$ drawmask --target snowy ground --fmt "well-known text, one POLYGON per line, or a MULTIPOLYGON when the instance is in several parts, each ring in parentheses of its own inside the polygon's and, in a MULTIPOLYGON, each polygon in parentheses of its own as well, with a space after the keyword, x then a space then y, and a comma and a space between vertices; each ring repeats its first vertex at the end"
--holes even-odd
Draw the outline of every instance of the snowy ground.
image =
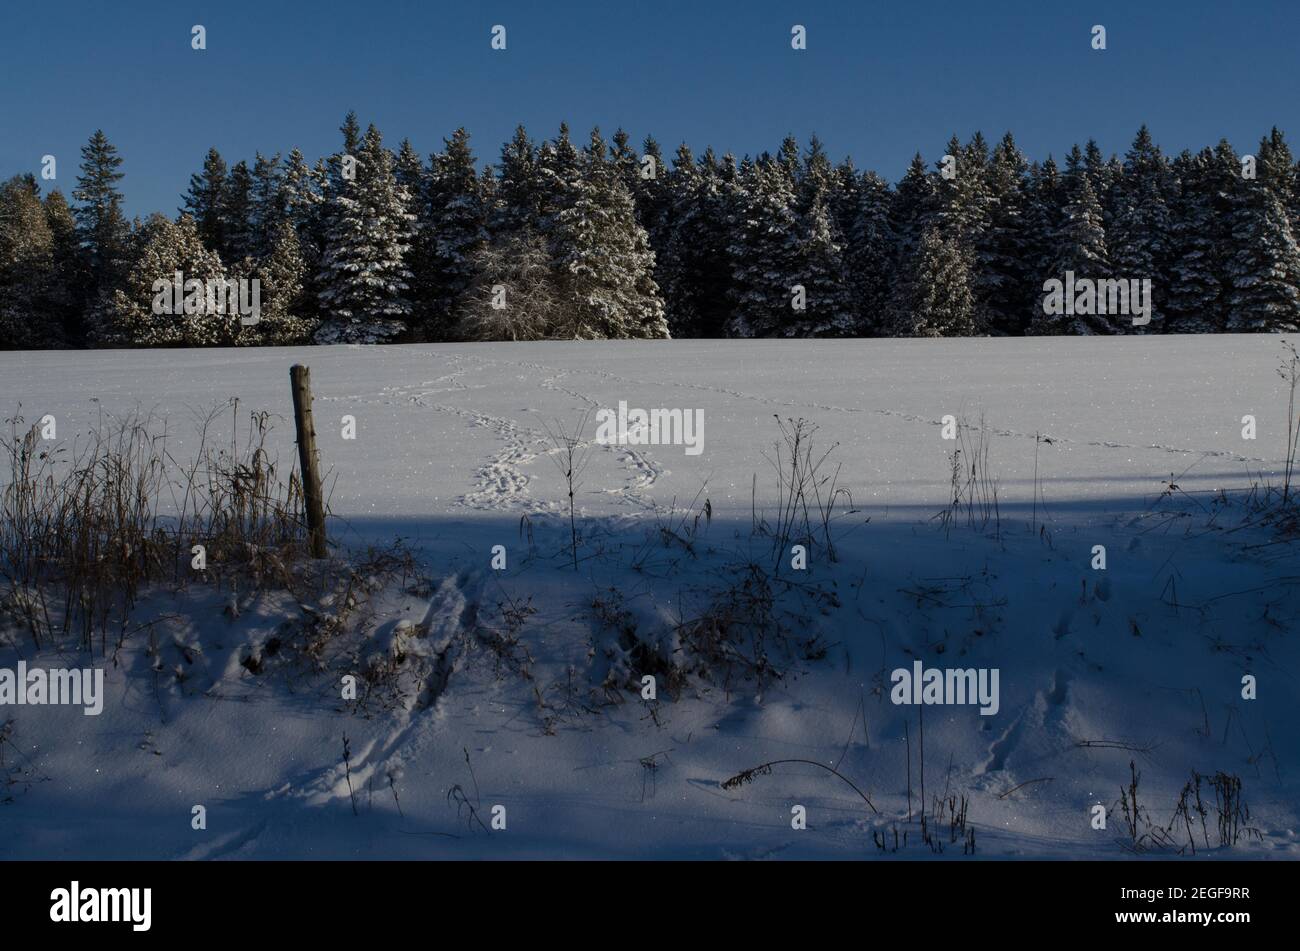
MULTIPOLYGON (((967 796, 978 856, 1131 857, 1119 793, 1140 770, 1139 805, 1165 827, 1192 772, 1240 775, 1255 836, 1230 849, 1197 847, 1202 856, 1300 857, 1296 639, 1300 545, 1248 527, 1236 491, 1279 477, 1287 414, 1276 337, 1051 339, 1047 340, 598 343, 192 351, 0 354, 0 401, 30 420, 54 413, 63 439, 93 424, 98 412, 142 408, 166 417, 180 457, 195 411, 229 398, 285 416, 278 429, 282 458, 293 455, 288 366, 311 365, 321 452, 332 483, 333 540, 353 549, 404 539, 430 583, 377 585, 359 615, 375 651, 423 657, 438 683, 393 709, 346 710, 334 680, 284 668, 253 676, 239 662, 298 610, 274 594, 244 597, 232 619, 215 593, 155 591, 139 608, 140 618, 169 615, 167 650, 186 653, 184 680, 151 674, 143 643, 130 645, 106 671, 108 696, 101 717, 62 707, 0 708, 13 721, 0 807, 0 858, 67 857, 885 857, 872 836, 909 833, 897 855, 932 857, 917 828, 922 799, 967 796), (621 663, 619 624, 657 639, 733 583, 749 560, 771 566, 771 540, 753 533, 754 515, 774 517, 776 483, 769 464, 779 416, 810 419, 858 510, 836 523, 837 561, 815 547, 806 573, 783 568, 777 609, 795 636, 824 646, 782 661, 783 678, 763 686, 692 679, 675 699, 599 688, 621 663), (566 498, 547 431, 623 400, 633 407, 703 410, 703 453, 688 456, 681 446, 595 446, 578 488, 580 568, 569 561, 566 498), (971 528, 964 515, 945 532, 934 518, 950 499, 950 443, 940 438, 945 414, 986 426, 1002 524, 971 528), (893 705, 889 673, 918 659, 928 667, 998 668, 999 712, 893 705), (501 628, 508 599, 535 609, 516 630, 531 659, 522 674, 466 632, 501 628), (834 765, 870 797, 876 814, 843 782, 818 767, 788 763, 733 789, 720 784, 737 772, 777 758, 834 765), (505 806, 505 831, 473 825, 461 794, 488 824, 493 805, 505 806), (507 570, 489 569, 491 546, 506 546, 507 570), (1258 700, 1242 699, 1242 675, 1258 678, 1258 700), (357 439, 339 438, 342 416, 356 416, 357 439), (1091 806, 1109 808, 1107 829, 1092 828, 1091 806), (193 805, 207 807, 207 830, 191 829, 193 805), (793 805, 807 808, 807 830, 791 829, 793 805), (1244 415, 1256 416, 1259 439, 1242 439, 1244 415), (1092 570, 1093 546, 1106 546, 1107 569, 1092 570)), ((83 665, 76 653, 38 656, 17 636, 0 664, 83 665)), ((943 860, 963 859, 943 816, 943 860)), ((1217 845, 1212 791, 1207 788, 1211 845, 1217 845)))

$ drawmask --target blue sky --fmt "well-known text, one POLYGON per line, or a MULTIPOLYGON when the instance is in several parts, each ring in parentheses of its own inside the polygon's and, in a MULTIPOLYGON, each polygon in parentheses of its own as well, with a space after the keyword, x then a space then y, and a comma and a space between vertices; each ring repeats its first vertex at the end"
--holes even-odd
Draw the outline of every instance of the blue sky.
POLYGON ((638 142, 649 131, 671 152, 681 140, 739 154, 776 148, 784 134, 819 135, 835 159, 846 155, 896 181, 917 148, 933 161, 953 131, 964 139, 978 128, 992 141, 1009 128, 1032 159, 1095 136, 1105 152, 1121 152, 1144 121, 1167 152, 1227 139, 1246 151, 1275 123, 1300 143, 1300 76, 1296 56, 1300 9, 1292 2, 1060 2, 1009 0, 982 3, 724 0, 461 2, 377 0, 103 2, 9 4, 0 33, 0 176, 38 169, 43 153, 59 157, 58 187, 71 191, 81 144, 101 126, 125 158, 127 212, 174 211, 192 172, 213 144, 231 161, 299 146, 311 160, 338 147, 337 127, 348 108, 379 126, 393 147, 406 135, 426 154, 459 124, 469 128, 479 157, 493 157, 519 121, 537 138, 552 135, 562 119, 584 138, 593 124, 609 134, 622 124, 638 142), (790 49, 790 28, 798 22, 808 29, 808 50, 790 49), (1091 25, 1107 26, 1108 50, 1090 49, 1091 25), (207 27, 207 51, 190 50, 190 27, 207 27), (508 50, 490 50, 490 29, 507 26, 508 50))

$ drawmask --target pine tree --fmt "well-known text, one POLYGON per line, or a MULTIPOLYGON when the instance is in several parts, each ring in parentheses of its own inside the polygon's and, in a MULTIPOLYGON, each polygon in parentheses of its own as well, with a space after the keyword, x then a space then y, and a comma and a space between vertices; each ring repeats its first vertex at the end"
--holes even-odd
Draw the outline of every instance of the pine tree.
POLYGON ((743 162, 728 199, 733 203, 734 213, 731 244, 733 309, 727 330, 728 336, 743 337, 787 336, 796 321, 797 313, 794 309, 795 286, 801 283, 793 265, 797 226, 797 219, 789 159, 787 154, 780 161, 765 157, 756 162, 743 162))
POLYGON ((789 336, 845 336, 852 333, 855 321, 844 266, 844 239, 833 211, 839 200, 836 190, 838 179, 819 139, 814 136, 811 140, 797 179, 794 230, 791 236, 793 275, 795 282, 804 289, 804 309, 793 311, 785 332, 789 336))
POLYGON ((291 345, 309 342, 316 327, 306 300, 306 280, 309 265, 302 253, 296 230, 286 219, 274 226, 268 253, 260 258, 247 276, 260 282, 261 312, 258 324, 244 328, 238 339, 239 344, 291 345))
POLYGON ((280 223, 287 218, 287 196, 284 191, 283 174, 280 165, 281 160, 279 152, 267 158, 257 151, 252 172, 251 203, 250 215, 252 238, 252 252, 254 257, 261 258, 271 253, 280 223))
POLYGON ((503 146, 501 154, 500 171, 490 225, 494 237, 510 232, 519 233, 526 229, 537 229, 542 213, 542 197, 541 174, 537 149, 522 125, 517 128, 511 141, 503 146))
POLYGON ((1238 158, 1225 139, 1213 150, 1207 148, 1195 156, 1185 152, 1174 162, 1174 171, 1181 184, 1172 215, 1170 283, 1166 298, 1165 332, 1198 333, 1222 331, 1226 313, 1225 284, 1226 260, 1231 248, 1231 228, 1236 206, 1240 199, 1238 158))
POLYGON ((1032 253, 1027 231, 1029 214, 1028 165, 1009 131, 994 149, 987 169, 988 224, 979 247, 981 263, 979 292, 990 332, 1003 335, 1022 334, 1026 328, 1033 295, 1031 291, 1032 253))
POLYGON ((227 278, 219 255, 205 248, 193 220, 185 214, 176 222, 155 213, 133 235, 131 260, 122 286, 114 291, 97 326, 97 343, 109 346, 135 346, 142 347, 231 345, 239 334, 240 317, 233 306, 223 311, 206 294, 207 287, 227 278), (192 301, 194 313, 184 313, 181 301, 173 300, 170 314, 160 301, 156 281, 173 282, 178 271, 184 281, 202 281, 204 292, 184 295, 192 301))
POLYGON ((975 296, 972 256, 958 235, 945 232, 936 225, 925 230, 900 275, 892 303, 892 330, 896 335, 918 337, 967 336, 981 333, 975 296))
POLYGON ((281 190, 285 218, 295 227, 304 253, 310 257, 314 250, 319 253, 319 211, 323 198, 318 177, 296 147, 290 152, 286 162, 281 184, 281 190))
POLYGON ((1264 178, 1243 182, 1243 199, 1233 218, 1231 235, 1234 251, 1227 263, 1228 292, 1226 328, 1227 332, 1292 332, 1300 328, 1300 252, 1287 210, 1277 191, 1264 178))
POLYGON ((696 162, 689 148, 684 143, 678 148, 669 182, 671 206, 666 215, 670 228, 663 253, 657 259, 656 273, 661 280, 671 334, 675 337, 723 337, 730 306, 732 277, 729 251, 729 213, 727 197, 730 190, 722 167, 710 150, 696 162))
MULTIPOLYGON (((1053 262, 1046 270, 1048 276, 1064 282, 1071 271, 1079 278, 1098 280, 1108 277, 1110 272, 1101 208, 1087 176, 1080 170, 1068 184, 1071 196, 1062 213, 1062 219, 1055 234, 1053 262)), ((1037 296, 1037 310, 1030 328, 1031 333, 1045 335, 1069 333, 1083 335, 1114 332, 1117 320, 1113 315, 1048 314, 1043 306, 1047 291, 1038 291, 1037 296)))
POLYGON ((890 285, 893 274, 895 237, 891 224, 890 216, 894 195, 887 183, 872 171, 858 177, 855 191, 855 207, 846 227, 846 248, 844 254, 846 281, 856 315, 855 332, 864 335, 881 335, 888 332, 889 318, 890 285))
POLYGON ((42 304, 51 287, 54 265, 54 240, 34 179, 29 176, 16 176, 0 185, 0 348, 37 348, 53 345, 59 338, 58 327, 43 310, 42 304))
POLYGON ((415 295, 420 304, 419 320, 425 339, 444 340, 453 336, 458 302, 470 287, 480 263, 475 259, 487 240, 488 208, 467 132, 462 127, 444 142, 444 150, 433 157, 419 204, 418 233, 412 255, 415 295))
POLYGON ((124 174, 118 170, 124 162, 101 129, 96 131, 82 150, 81 171, 72 197, 78 202, 75 212, 81 242, 87 253, 90 270, 97 292, 108 292, 120 276, 125 260, 130 229, 121 209, 122 195, 117 186, 124 174))
POLYGON ((914 156, 906 172, 895 190, 889 219, 891 231, 895 238, 894 249, 895 266, 910 260, 922 234, 927 230, 937 205, 937 190, 933 177, 919 151, 914 156))
POLYGON ((355 179, 339 178, 332 193, 325 246, 319 266, 318 297, 324 322, 317 336, 318 342, 372 343, 390 341, 406 332, 410 314, 409 283, 412 277, 405 260, 410 245, 413 222, 408 209, 408 196, 395 179, 393 154, 383 147, 380 132, 370 125, 356 157, 355 179))
POLYGON ((225 228, 225 242, 221 252, 222 258, 229 262, 239 262, 245 258, 255 256, 257 249, 254 220, 253 177, 247 163, 243 159, 233 166, 227 179, 222 198, 222 212, 225 228))
POLYGON ((1163 319, 1165 289, 1170 285, 1167 277, 1171 252, 1170 240, 1171 220, 1169 197, 1171 190, 1168 162, 1153 141, 1147 128, 1142 126, 1126 156, 1123 179, 1117 187, 1116 210, 1112 228, 1106 232, 1113 275, 1123 280, 1151 280, 1153 300, 1150 324, 1136 329, 1130 323, 1123 327, 1127 332, 1159 332, 1163 319))
POLYGON ((1024 267, 1025 303, 1027 310, 1015 324, 1022 334, 1038 332, 1031 329, 1041 318, 1042 285, 1048 279, 1059 276, 1054 271, 1057 256, 1056 239, 1062 222, 1065 203, 1065 189, 1054 159, 1050 154, 1044 163, 1031 165, 1026 193, 1024 267))
POLYGON ((345 117, 344 121, 339 130, 343 137, 343 155, 358 157, 363 144, 360 126, 356 113, 350 110, 345 117))
POLYGON ((189 188, 184 197, 182 210, 194 220, 200 236, 208 249, 219 252, 226 247, 224 213, 224 200, 228 170, 225 162, 216 148, 210 148, 204 160, 202 171, 191 176, 189 188))
POLYGON ((75 217, 63 194, 57 189, 48 193, 43 202, 46 219, 52 238, 52 272, 43 307, 52 330, 57 332, 61 342, 72 345, 84 344, 87 331, 86 322, 87 294, 91 283, 88 267, 78 237, 75 217))
POLYGON ((543 171, 549 178, 550 225, 546 234, 561 293, 564 336, 579 339, 602 338, 667 338, 668 330, 661 299, 653 277, 653 257, 645 230, 636 222, 633 198, 607 157, 607 147, 598 130, 593 130, 572 178, 563 130, 554 150, 543 154, 543 171))

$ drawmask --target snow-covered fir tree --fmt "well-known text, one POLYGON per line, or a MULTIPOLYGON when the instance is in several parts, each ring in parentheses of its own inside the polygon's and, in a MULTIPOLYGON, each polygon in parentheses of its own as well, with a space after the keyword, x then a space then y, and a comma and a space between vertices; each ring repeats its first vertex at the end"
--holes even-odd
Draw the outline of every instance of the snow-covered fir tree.
POLYGON ((1116 194, 1113 225, 1106 232, 1113 276, 1126 280, 1151 280, 1153 302, 1150 324, 1134 328, 1130 322, 1116 327, 1127 332, 1159 332, 1162 323, 1169 262, 1171 254, 1170 235, 1172 224, 1169 203, 1172 184, 1167 160, 1153 141, 1148 129, 1142 126, 1125 158, 1122 179, 1114 186, 1116 194))
POLYGON ((731 190, 730 202, 733 206, 730 252, 732 263, 732 312, 727 329, 728 336, 741 337, 787 336, 798 317, 794 307, 796 286, 802 283, 794 263, 798 226, 789 156, 778 159, 764 157, 757 162, 743 162, 731 190))
POLYGON ((418 319, 424 339, 445 340, 453 337, 458 303, 473 282, 479 263, 475 258, 487 241, 488 209, 483 186, 469 141, 469 135, 462 127, 445 140, 443 151, 433 156, 418 203, 418 229, 411 258, 416 299, 421 302, 418 319))
POLYGON ((633 199, 607 155, 607 145, 595 129, 575 168, 571 170, 564 134, 550 153, 543 153, 543 170, 552 173, 548 190, 551 213, 546 236, 561 293, 562 336, 578 339, 603 338, 666 338, 669 332, 661 298, 653 277, 654 259, 645 230, 637 223, 633 199))
POLYGON ((189 187, 183 198, 182 211, 193 219, 203 242, 208 249, 220 252, 226 246, 224 206, 226 183, 228 172, 226 163, 216 148, 209 148, 201 171, 191 175, 189 187))
POLYGON ((1065 200, 1065 190, 1055 159, 1050 154, 1044 162, 1031 164, 1026 188, 1024 267, 1025 311, 1014 324, 1018 333, 1029 333, 1041 315, 1042 287, 1044 282, 1054 276, 1057 234, 1060 228, 1065 200))
POLYGON ((318 252, 319 211, 323 198, 321 187, 322 183, 299 149, 295 148, 290 151, 284 167, 281 184, 281 192, 285 218, 293 225, 299 237, 303 253, 310 257, 313 244, 318 252))
POLYGON ((1231 250, 1231 231, 1236 205, 1241 201, 1240 172, 1237 155, 1225 139, 1214 149, 1206 148, 1196 156, 1184 151, 1174 162, 1173 171, 1181 185, 1173 210, 1170 242, 1169 285, 1165 298, 1165 332, 1198 333, 1222 331, 1226 315, 1226 263, 1231 250))
POLYGON ((887 183, 872 171, 858 176, 854 193, 854 209, 845 226, 846 246, 844 257, 846 280, 849 296, 856 315, 855 324, 858 333, 867 336, 881 335, 888 332, 888 310, 894 262, 893 255, 895 239, 890 220, 893 194, 887 183))
POLYGON ((1287 209, 1277 191, 1261 178, 1242 183, 1242 200, 1233 218, 1231 236, 1233 251, 1226 264, 1226 277, 1229 283, 1225 329, 1230 332, 1293 332, 1300 328, 1300 251, 1287 209))
POLYGON ((844 265, 844 239, 833 211, 836 198, 837 177, 820 141, 814 136, 800 168, 797 182, 794 231, 791 236, 792 272, 803 291, 803 308, 793 310, 785 333, 790 336, 846 336, 853 332, 855 322, 844 265))
POLYGON ((204 246, 194 221, 186 214, 176 222, 155 213, 133 235, 131 259, 122 287, 114 291, 97 329, 100 345, 150 347, 232 345, 239 334, 240 317, 233 305, 222 309, 218 297, 208 297, 207 288, 228 277, 220 256, 204 246), (183 287, 183 300, 172 298, 162 309, 157 306, 159 292, 154 285, 158 280, 171 284, 179 271, 184 281, 202 281, 202 289, 183 287), (191 302, 192 313, 185 313, 186 299, 191 302))
POLYGON ((307 306, 306 291, 308 263, 302 253, 297 231, 288 220, 282 220, 274 226, 269 249, 246 274, 231 275, 259 280, 261 307, 260 321, 252 326, 241 327, 237 342, 242 345, 289 345, 309 342, 317 324, 311 316, 315 309, 307 306))
POLYGON ((408 286, 412 276, 406 263, 413 227, 406 191, 395 181, 393 154, 383 147, 381 133, 370 125, 356 156, 355 178, 347 179, 340 174, 331 191, 325 246, 318 267, 318 298, 323 322, 315 337, 321 343, 374 343, 392 341, 406 332, 411 309, 408 286))
POLYGON ((223 191, 222 214, 225 231, 225 240, 221 252, 223 259, 229 262, 236 262, 255 255, 257 248, 254 223, 253 177, 246 161, 241 160, 232 167, 223 191))
POLYGON ((1032 246, 1027 234, 1029 207, 1027 162, 1009 131, 994 148, 987 167, 988 222, 979 244, 979 291, 990 333, 1006 335, 1023 332, 1033 295, 1030 281, 1032 246))
POLYGON ((73 194, 78 231, 97 291, 107 291, 119 276, 121 267, 124 263, 130 227, 121 209, 122 195, 117 184, 125 175, 119 169, 124 162, 101 129, 97 130, 82 149, 81 170, 73 194))
POLYGON ((0 185, 0 349, 45 347, 57 343, 61 336, 59 323, 42 307, 54 279, 54 239, 35 180, 30 176, 16 176, 0 185))
POLYGON ((937 190, 933 176, 920 152, 914 155, 908 168, 896 187, 889 217, 890 229, 894 237, 894 258, 896 265, 911 259, 912 253, 918 244, 921 236, 927 229, 937 206, 937 190))
POLYGON ((77 235, 76 222, 71 208, 60 190, 55 189, 48 193, 43 201, 47 224, 51 232, 53 258, 51 279, 41 308, 48 318, 47 325, 52 333, 46 340, 52 345, 75 345, 84 340, 86 332, 87 293, 91 284, 88 267, 77 235))
POLYGON ((254 257, 260 258, 270 254, 274 245, 279 224, 286 219, 287 209, 280 155, 277 153, 268 157, 257 151, 252 171, 250 222, 252 234, 251 251, 254 257))
POLYGON ((670 208, 665 216, 670 224, 663 254, 657 257, 656 273, 660 275, 672 336, 677 337, 724 337, 726 318, 730 308, 732 276, 729 250, 729 198, 731 190, 727 175, 734 179, 734 161, 727 165, 719 162, 710 150, 697 161, 684 143, 677 151, 670 179, 670 208))
POLYGON ((972 254, 959 236, 946 234, 937 226, 930 226, 923 234, 897 277, 891 307, 893 334, 900 336, 923 337, 976 335, 982 332, 975 295, 972 254))
MULTIPOLYGON (((1073 272, 1077 278, 1100 280, 1111 275, 1101 208, 1087 176, 1080 167, 1065 186, 1071 198, 1064 208, 1055 234, 1054 251, 1050 264, 1044 270, 1044 281, 1050 278, 1065 282, 1068 272, 1073 272)), ((1048 313, 1043 304, 1048 295, 1039 282, 1035 310, 1029 333, 1044 335, 1113 333, 1120 319, 1112 315, 1048 313)))

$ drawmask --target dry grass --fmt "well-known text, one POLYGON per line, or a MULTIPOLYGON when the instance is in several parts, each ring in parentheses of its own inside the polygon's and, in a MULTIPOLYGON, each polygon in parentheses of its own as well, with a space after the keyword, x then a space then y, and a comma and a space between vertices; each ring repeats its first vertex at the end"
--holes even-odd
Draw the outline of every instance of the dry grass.
POLYGON ((8 614, 30 633, 36 648, 71 645, 104 653, 126 637, 129 615, 144 589, 153 583, 198 581, 220 584, 234 575, 258 585, 289 585, 289 566, 307 554, 301 488, 296 473, 285 476, 266 446, 272 427, 268 413, 251 413, 241 422, 238 401, 233 400, 199 418, 197 448, 190 462, 180 463, 171 455, 166 421, 145 413, 121 417, 101 414, 94 429, 67 444, 42 441, 39 430, 15 414, 0 442, 8 463, 0 481, 0 613, 8 614), (233 434, 229 446, 216 446, 211 436, 213 424, 229 411, 233 434), (204 568, 196 567, 196 546, 203 546, 204 568))

